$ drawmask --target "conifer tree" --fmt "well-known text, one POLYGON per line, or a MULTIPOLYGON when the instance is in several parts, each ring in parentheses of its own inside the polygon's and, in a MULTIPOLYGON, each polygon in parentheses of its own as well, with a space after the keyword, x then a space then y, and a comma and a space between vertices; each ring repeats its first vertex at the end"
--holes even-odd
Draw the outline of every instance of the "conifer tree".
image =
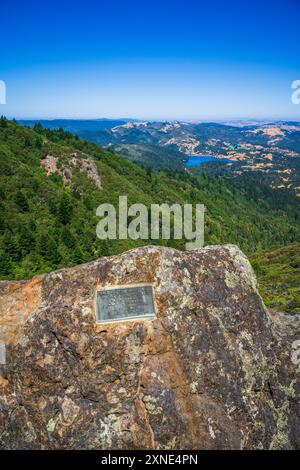
POLYGON ((0 275, 4 277, 7 276, 9 276, 11 273, 11 261, 8 253, 4 250, 0 250, 0 275))
POLYGON ((19 232, 19 246, 23 256, 29 253, 34 250, 35 244, 35 238, 34 233, 33 233, 28 223, 28 225, 22 225, 19 232))
POLYGON ((18 191, 15 196, 14 200, 18 207, 21 212, 26 212, 30 209, 29 208, 28 202, 24 194, 20 191, 18 191))
POLYGON ((3 116, 1 116, 0 119, 0 127, 4 128, 7 127, 7 121, 5 117, 3 116))
POLYGON ((20 248, 18 242, 11 232, 8 230, 6 230, 3 237, 3 244, 5 252, 8 254, 9 258, 13 261, 19 261, 21 258, 21 253, 20 248))
POLYGON ((60 256, 57 249, 57 244, 52 236, 44 232, 43 232, 39 235, 38 242, 38 246, 39 254, 46 260, 52 263, 53 267, 56 267, 57 264, 60 260, 60 256))
POLYGON ((72 202, 68 194, 64 193, 61 198, 60 201, 58 210, 58 214, 60 222, 65 225, 69 223, 71 219, 72 215, 72 211, 73 207, 72 206, 72 202))
POLYGON ((83 262, 84 261, 84 257, 81 249, 79 245, 77 245, 73 253, 73 258, 72 256, 73 261, 75 264, 79 264, 83 262))
POLYGON ((73 248, 75 246, 75 242, 73 237, 68 227, 64 226, 61 233, 61 240, 64 245, 69 248, 73 248))

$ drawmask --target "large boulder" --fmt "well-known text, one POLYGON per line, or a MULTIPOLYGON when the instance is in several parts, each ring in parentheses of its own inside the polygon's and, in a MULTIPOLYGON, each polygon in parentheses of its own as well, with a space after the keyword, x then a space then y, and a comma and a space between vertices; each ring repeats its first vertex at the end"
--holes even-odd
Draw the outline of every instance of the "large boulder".
POLYGON ((29 281, 4 281, 0 283, 0 339, 6 350, 6 363, 1 366, 0 387, 0 447, 8 449, 174 449, 259 449, 300 447, 299 366, 291 359, 293 341, 300 339, 299 320, 290 320, 280 313, 273 316, 268 313, 257 290, 255 276, 248 261, 236 246, 227 245, 186 252, 160 247, 145 247, 71 268, 36 277, 29 281), (104 287, 142 284, 153 284, 158 317, 154 320, 135 320, 105 324, 96 323, 95 291, 104 287))

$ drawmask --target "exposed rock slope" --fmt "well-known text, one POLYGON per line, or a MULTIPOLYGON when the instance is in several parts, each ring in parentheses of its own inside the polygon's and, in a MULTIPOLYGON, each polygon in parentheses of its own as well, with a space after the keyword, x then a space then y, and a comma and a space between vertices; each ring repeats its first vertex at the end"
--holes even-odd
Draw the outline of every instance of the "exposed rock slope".
POLYGON ((0 409, 0 444, 2 448, 122 448, 155 448, 159 449, 182 448, 228 449, 251 448, 300 448, 299 421, 299 367, 291 361, 291 342, 300 337, 296 319, 291 330, 283 317, 277 317, 275 324, 257 294, 255 277, 247 260, 236 247, 229 245, 222 247, 209 247, 198 251, 182 252, 160 247, 147 247, 35 278, 27 282, 1 282, 0 336, 6 347, 6 365, 2 365, 0 409), (136 283, 151 283, 154 287, 158 317, 155 321, 131 321, 104 325, 96 324, 95 305, 95 290, 104 286, 129 285, 136 283))
POLYGON ((74 151, 67 159, 64 155, 64 158, 60 158, 56 156, 50 155, 45 155, 41 160, 41 165, 45 170, 48 176, 54 173, 56 173, 62 176, 65 185, 70 185, 72 179, 73 171, 77 168, 82 172, 86 173, 89 178, 92 179, 98 188, 101 188, 101 179, 96 166, 95 162, 88 156, 74 151))

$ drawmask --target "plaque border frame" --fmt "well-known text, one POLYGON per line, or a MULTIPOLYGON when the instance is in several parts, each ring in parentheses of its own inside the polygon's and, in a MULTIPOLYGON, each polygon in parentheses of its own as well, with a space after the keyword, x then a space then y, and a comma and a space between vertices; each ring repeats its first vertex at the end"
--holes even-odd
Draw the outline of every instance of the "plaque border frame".
POLYGON ((156 302, 154 285, 150 283, 135 283, 137 284, 116 285, 100 286, 96 286, 95 295, 95 308, 96 324, 99 325, 110 324, 114 324, 122 322, 137 321, 153 321, 158 318, 157 311, 158 311, 156 302), (106 291, 110 290, 123 289, 133 288, 135 287, 151 287, 152 293, 154 312, 153 314, 142 315, 140 316, 136 315, 128 317, 112 320, 111 319, 107 320, 98 320, 98 314, 97 293, 100 291, 106 291))

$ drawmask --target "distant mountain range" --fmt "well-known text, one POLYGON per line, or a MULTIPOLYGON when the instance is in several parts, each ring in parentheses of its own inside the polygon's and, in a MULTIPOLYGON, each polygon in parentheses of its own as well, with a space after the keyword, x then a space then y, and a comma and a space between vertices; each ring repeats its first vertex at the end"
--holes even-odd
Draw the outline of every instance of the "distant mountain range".
POLYGON ((19 120, 20 123, 27 126, 32 127, 38 122, 45 128, 50 129, 57 129, 61 128, 72 133, 76 133, 82 131, 98 131, 102 129, 108 129, 117 126, 125 124, 129 120, 117 119, 101 119, 87 120, 65 119, 41 120, 19 120))
MULTIPOLYGON (((189 155, 212 155, 221 159, 226 159, 230 161, 220 160, 221 164, 205 163, 199 168, 190 168, 186 171, 194 173, 205 171, 211 174, 237 178, 247 176, 264 183, 277 190, 291 191, 300 196, 300 122, 289 121, 267 122, 252 122, 237 121, 229 123, 197 123, 173 121, 167 122, 107 120, 64 120, 40 121, 44 128, 57 128, 61 127, 101 146, 107 147, 142 165, 154 168, 184 168, 189 155)), ((32 127, 36 121, 22 121, 22 123, 32 127)))

